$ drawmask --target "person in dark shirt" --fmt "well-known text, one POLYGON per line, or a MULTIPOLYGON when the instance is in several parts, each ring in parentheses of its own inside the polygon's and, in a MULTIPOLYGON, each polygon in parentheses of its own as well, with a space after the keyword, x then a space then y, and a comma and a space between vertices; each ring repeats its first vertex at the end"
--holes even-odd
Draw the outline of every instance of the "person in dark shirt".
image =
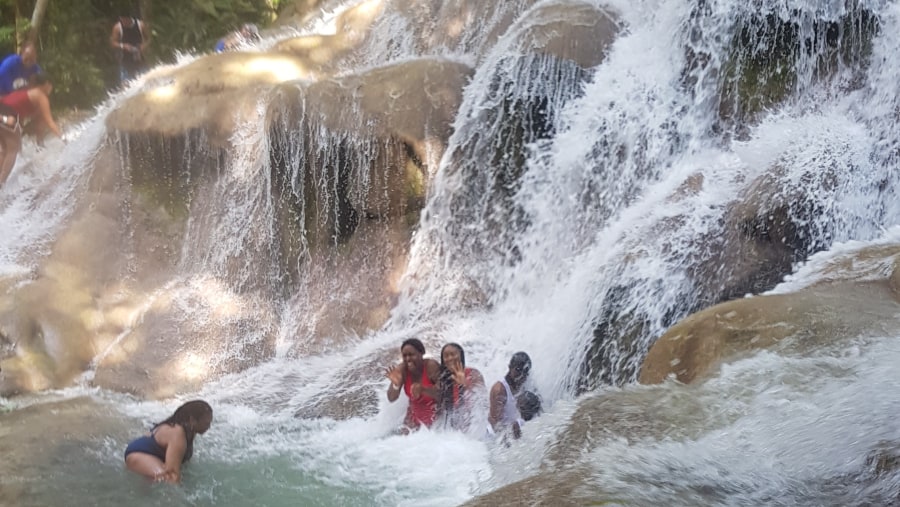
POLYGON ((516 398, 518 407, 522 420, 526 422, 531 420, 539 415, 542 411, 542 401, 540 396, 531 391, 524 391, 516 398))
POLYGON ((113 27, 110 39, 110 43, 116 55, 120 69, 120 82, 125 82, 134 78, 144 70, 146 65, 145 52, 149 44, 150 39, 149 30, 143 21, 133 16, 121 16, 113 27))

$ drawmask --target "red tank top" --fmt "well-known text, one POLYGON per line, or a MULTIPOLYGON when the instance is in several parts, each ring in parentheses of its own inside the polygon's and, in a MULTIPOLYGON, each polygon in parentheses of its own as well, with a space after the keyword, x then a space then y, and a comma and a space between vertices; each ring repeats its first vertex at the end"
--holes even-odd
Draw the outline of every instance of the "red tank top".
MULTIPOLYGON (((406 375, 404 390, 409 399, 409 407, 407 413, 407 424, 416 427, 423 425, 430 427, 434 421, 436 416, 436 400, 429 396, 423 394, 417 399, 413 399, 411 392, 412 380, 410 375, 406 375)), ((423 369, 421 383, 423 387, 433 387, 434 385, 428 377, 427 372, 423 369)))
POLYGON ((12 92, 2 98, 2 103, 14 109, 18 115, 20 120, 30 117, 35 112, 35 108, 28 96, 28 89, 21 89, 12 92))

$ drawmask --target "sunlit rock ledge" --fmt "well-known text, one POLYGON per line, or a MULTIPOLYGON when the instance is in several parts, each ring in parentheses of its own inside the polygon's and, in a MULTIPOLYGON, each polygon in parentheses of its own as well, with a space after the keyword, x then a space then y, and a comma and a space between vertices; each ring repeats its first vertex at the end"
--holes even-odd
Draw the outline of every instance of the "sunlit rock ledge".
POLYGON ((225 140, 233 130, 237 121, 260 121, 256 113, 258 98, 275 84, 301 80, 313 80, 333 74, 345 57, 360 44, 374 19, 381 11, 382 0, 368 0, 340 14, 336 22, 338 30, 334 35, 301 37, 283 40, 267 52, 245 51, 204 55, 183 67, 165 67, 151 71, 145 78, 143 88, 107 117, 107 124, 110 129, 131 133, 149 133, 167 136, 181 135, 194 129, 204 129, 211 140, 225 140))
POLYGON ((148 133, 172 136, 183 134, 194 129, 204 129, 213 139, 226 137, 233 131, 237 120, 252 121, 257 100, 266 87, 285 81, 308 78, 313 74, 299 59, 283 54, 241 53, 229 53, 204 56, 183 67, 158 69, 144 78, 146 83, 141 91, 127 100, 107 117, 108 129, 131 133, 148 133))
POLYGON ((651 384, 673 379, 683 383, 697 382, 714 375, 723 362, 732 361, 756 350, 765 348, 788 354, 801 354, 856 336, 881 336, 895 332, 900 326, 900 275, 897 270, 900 259, 900 246, 871 248, 843 256, 831 263, 821 282, 791 293, 756 296, 725 302, 693 314, 673 326, 653 344, 644 360, 639 378, 640 383, 651 384), (884 272, 879 272, 881 266, 891 266, 884 272))

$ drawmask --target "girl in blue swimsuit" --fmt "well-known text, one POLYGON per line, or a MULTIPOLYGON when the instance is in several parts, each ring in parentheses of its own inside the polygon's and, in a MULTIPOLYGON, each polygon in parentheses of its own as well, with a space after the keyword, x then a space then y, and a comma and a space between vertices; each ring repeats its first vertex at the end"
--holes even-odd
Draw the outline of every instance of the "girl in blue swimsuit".
POLYGON ((172 416, 154 426, 149 434, 141 437, 130 442, 125 451, 125 464, 128 469, 158 482, 179 483, 181 478, 180 466, 192 457, 194 435, 206 433, 212 422, 212 408, 203 400, 192 400, 179 407, 172 416))

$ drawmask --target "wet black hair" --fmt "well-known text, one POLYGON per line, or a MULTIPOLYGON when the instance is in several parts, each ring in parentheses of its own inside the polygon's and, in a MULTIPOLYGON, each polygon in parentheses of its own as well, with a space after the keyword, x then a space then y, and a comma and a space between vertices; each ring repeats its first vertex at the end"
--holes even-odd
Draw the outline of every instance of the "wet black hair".
POLYGON ((532 365, 531 360, 527 353, 521 351, 515 353, 510 360, 509 367, 517 370, 523 373, 527 374, 530 370, 532 365))
POLYGON ((542 400, 538 395, 530 391, 523 391, 517 398, 517 406, 524 421, 529 421, 542 412, 542 400))
POLYGON ((212 408, 208 403, 202 400, 193 400, 185 403, 176 409, 172 416, 171 416, 160 424, 178 424, 185 425, 190 422, 191 418, 198 419, 208 414, 212 414, 212 408))
POLYGON ((213 411, 210 405, 206 402, 202 400, 193 400, 185 403, 176 409, 176 411, 170 417, 154 426, 154 428, 164 424, 171 426, 181 425, 185 432, 187 443, 187 447, 182 462, 188 461, 192 457, 193 443, 195 432, 189 426, 191 419, 198 420, 207 415, 211 415, 213 411))
POLYGON ((403 342, 400 348, 402 353, 402 349, 407 345, 411 346, 415 349, 421 354, 425 354, 425 348, 423 344, 419 339, 415 338, 409 338, 403 342))

